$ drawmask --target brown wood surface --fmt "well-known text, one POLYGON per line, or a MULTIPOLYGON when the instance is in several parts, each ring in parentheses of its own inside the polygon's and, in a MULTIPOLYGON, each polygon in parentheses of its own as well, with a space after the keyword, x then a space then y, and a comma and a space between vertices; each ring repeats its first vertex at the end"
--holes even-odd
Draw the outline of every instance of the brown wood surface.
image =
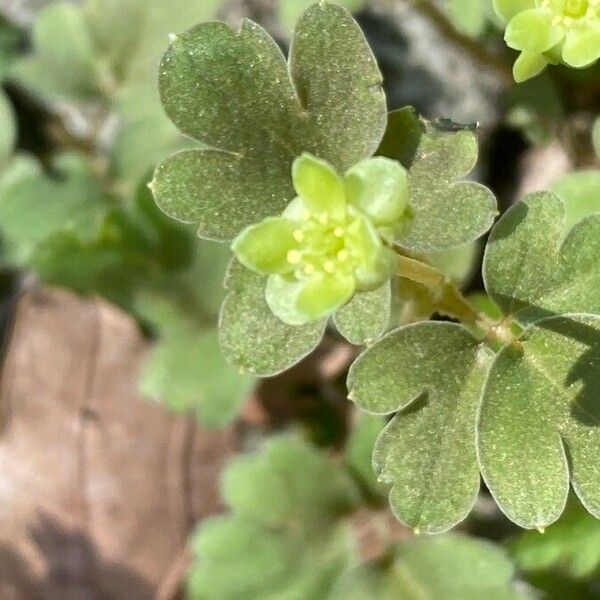
POLYGON ((149 347, 133 319, 98 299, 83 299, 62 290, 35 289, 26 293, 18 303, 6 352, 0 384, 1 415, 0 446, 0 600, 143 600, 153 598, 171 600, 185 556, 185 542, 196 521, 219 510, 218 475, 233 449, 233 432, 211 432, 201 429, 193 420, 173 416, 161 407, 139 397, 137 386, 138 371, 149 347))

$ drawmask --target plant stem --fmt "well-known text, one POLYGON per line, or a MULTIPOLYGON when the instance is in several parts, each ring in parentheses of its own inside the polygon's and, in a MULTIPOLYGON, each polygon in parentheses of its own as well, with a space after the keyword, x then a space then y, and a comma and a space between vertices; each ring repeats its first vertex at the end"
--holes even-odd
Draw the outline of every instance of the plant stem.
POLYGON ((437 311, 445 315, 473 325, 482 330, 485 334, 486 339, 491 342, 498 342, 502 344, 513 344, 515 339, 510 326, 510 321, 505 320, 497 322, 475 309, 456 286, 442 272, 428 264, 398 253, 398 265, 397 272, 399 276, 420 284, 427 288, 431 294, 437 311))

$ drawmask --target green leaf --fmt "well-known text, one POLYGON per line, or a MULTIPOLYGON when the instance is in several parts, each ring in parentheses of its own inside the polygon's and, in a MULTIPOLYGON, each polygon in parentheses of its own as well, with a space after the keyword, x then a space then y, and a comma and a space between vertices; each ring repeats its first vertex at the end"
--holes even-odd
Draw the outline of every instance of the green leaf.
POLYGON ((546 571, 552 569, 558 569, 577 579, 592 576, 600 570, 600 521, 588 513, 575 499, 571 498, 564 513, 558 522, 550 526, 543 535, 533 531, 523 532, 510 541, 509 547, 519 568, 523 571, 530 572, 546 571))
POLYGON ((265 300, 265 279, 233 261, 226 280, 226 288, 230 291, 222 307, 219 326, 221 342, 224 354, 231 363, 256 376, 268 376, 276 374, 290 367, 313 350, 322 338, 326 322, 322 321, 301 326, 293 326, 287 325, 273 315, 265 300))
POLYGON ((4 164, 12 153, 16 139, 16 127, 14 111, 8 98, 0 88, 0 167, 4 164))
POLYGON ((143 367, 140 383, 141 391, 146 395, 164 402, 167 407, 176 412, 194 412, 206 426, 222 426, 228 424, 235 418, 241 404, 248 396, 253 384, 252 378, 239 375, 225 360, 220 350, 217 330, 203 330, 188 325, 184 328, 169 332, 160 339, 143 367))
POLYGON ((600 116, 594 122, 592 130, 592 143, 597 156, 600 157, 600 116))
POLYGON ((596 170, 586 170, 582 171, 575 171, 563 176, 552 184, 551 189, 563 201, 565 212, 565 231, 570 231, 574 225, 587 216, 600 212, 600 171, 596 170))
POLYGON ((589 512, 600 518, 600 413, 598 401, 600 390, 600 318, 592 315, 572 315, 544 319, 527 329, 514 346, 505 347, 494 360, 482 399, 478 429, 479 458, 483 476, 499 506, 511 520, 526 528, 544 528, 559 518, 565 506, 570 482, 589 512))
POLYGON ((448 323, 428 322, 399 328, 382 338, 361 355, 351 367, 348 380, 349 396, 362 408, 372 413, 383 414, 399 411, 386 427, 378 440, 373 457, 374 466, 380 480, 393 485, 390 497, 392 508, 399 519, 416 530, 437 533, 446 531, 463 519, 471 510, 479 489, 479 472, 477 464, 475 442, 475 417, 490 356, 462 326, 448 323))
POLYGON ((548 315, 574 312, 589 313, 600 313, 600 264, 597 259, 600 248, 600 215, 593 215, 581 220, 569 231, 567 225, 578 219, 583 207, 574 206, 566 211, 563 202, 552 193, 537 193, 529 196, 506 212, 493 229, 486 248, 483 270, 486 288, 492 299, 508 314, 513 315, 522 323, 529 323, 548 315))
POLYGON ((93 42, 83 15, 79 7, 72 3, 64 1, 50 3, 40 14, 35 22, 33 33, 34 54, 15 63, 10 73, 22 83, 42 94, 59 99, 74 98, 80 100, 89 99, 102 93, 103 66, 95 54, 93 42))
POLYGON ((105 192, 90 172, 88 167, 83 159, 75 155, 61 157, 55 165, 60 177, 54 180, 29 166, 24 172, 19 166, 20 174, 14 177, 10 176, 10 181, 2 186, 0 201, 0 230, 5 240, 4 260, 13 265, 22 265, 27 263, 37 246, 59 231, 76 231, 78 235, 84 238, 90 238, 96 235, 109 206, 105 192))
POLYGON ((298 22, 290 52, 289 67, 277 45, 261 27, 246 20, 238 33, 219 23, 203 24, 178 37, 163 58, 160 74, 160 89, 165 110, 182 132, 210 147, 178 153, 160 165, 155 174, 154 187, 157 203, 167 214, 184 221, 198 223, 200 236, 218 239, 231 239, 244 227, 270 216, 279 215, 295 195, 291 180, 291 162, 305 151, 329 162, 340 172, 372 154, 379 144, 386 122, 385 99, 381 90, 381 77, 373 56, 358 26, 346 11, 330 3, 319 3, 310 8, 298 22))
POLYGON ((195 536, 194 547, 197 558, 189 578, 188 592, 193 600, 223 600, 231 598, 293 600, 308 598, 327 599, 334 582, 353 556, 353 544, 348 528, 338 520, 353 508, 358 499, 356 488, 344 472, 326 456, 295 438, 276 438, 270 440, 260 454, 237 458, 225 471, 223 483, 225 499, 233 511, 230 515, 206 521, 195 536))
MULTIPOLYGON (((286 29, 292 31, 297 21, 304 11, 315 4, 315 0, 279 0, 279 17, 281 22, 286 29)), ((334 0, 336 4, 343 7, 350 12, 358 12, 365 5, 365 0, 334 0)))
POLYGON ((334 322, 339 332, 350 342, 357 345, 368 345, 381 336, 387 329, 389 324, 391 308, 391 286, 389 282, 375 290, 368 292, 356 293, 350 301, 336 312, 334 316, 334 322))
POLYGON ((474 38, 481 36, 485 31, 487 26, 491 19, 492 15, 492 9, 489 2, 481 2, 481 0, 448 0, 446 10, 449 19, 455 28, 460 32, 474 38))
POLYGON ((372 456, 373 448, 385 424, 384 418, 363 413, 358 421, 354 426, 348 438, 345 449, 345 463, 349 471, 367 493, 375 497, 384 496, 389 489, 385 484, 378 482, 372 467, 372 456))
POLYGON ((495 200, 491 192, 481 184, 457 180, 467 175, 475 165, 478 153, 476 138, 472 132, 445 122, 438 124, 421 122, 412 109, 402 109, 399 114, 391 113, 387 132, 378 153, 401 161, 409 170, 410 207, 413 214, 413 220, 403 236, 396 240, 398 244, 413 252, 428 252, 447 249, 465 244, 478 238, 490 228, 497 213, 495 200))
POLYGON ((200 528, 193 541, 194 552, 198 557, 188 578, 188 593, 190 600, 226 600, 237 598, 248 600, 297 600, 304 599, 327 600, 334 583, 349 562, 352 539, 345 527, 329 526, 317 531, 311 530, 309 538, 304 531, 268 529, 255 522, 239 517, 222 517, 209 520, 200 528))
POLYGON ((318 528, 319 524, 334 520, 354 507, 358 500, 357 488, 343 470, 333 466, 326 456, 296 438, 272 438, 259 454, 240 457, 228 467, 223 479, 223 495, 227 503, 237 514, 274 528, 301 522, 307 527, 313 526, 318 528))
POLYGON ((335 587, 331 600, 466 600, 515 600, 526 597, 517 593, 513 588, 514 569, 504 551, 488 542, 457 535, 448 535, 443 537, 415 539, 400 544, 392 555, 381 560, 363 565, 346 573, 335 587))

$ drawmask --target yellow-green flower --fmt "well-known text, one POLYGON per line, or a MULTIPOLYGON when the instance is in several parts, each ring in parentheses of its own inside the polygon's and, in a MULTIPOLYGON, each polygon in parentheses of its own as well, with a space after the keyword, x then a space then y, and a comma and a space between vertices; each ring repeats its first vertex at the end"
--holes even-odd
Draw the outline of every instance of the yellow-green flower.
POLYGON ((600 0, 494 0, 495 11, 507 22, 505 40, 509 46, 522 52, 513 67, 513 73, 516 81, 520 82, 539 74, 549 63, 554 64, 561 62, 572 67, 581 68, 589 66, 600 58, 600 0))
POLYGON ((243 230, 231 245, 238 260, 249 269, 268 276, 265 294, 267 303, 275 315, 288 324, 299 325, 325 317, 347 302, 355 292, 376 289, 392 276, 395 265, 395 252, 388 246, 405 222, 408 212, 408 188, 406 171, 398 162, 382 157, 371 158, 358 163, 342 177, 326 162, 306 153, 295 160, 292 170, 292 179, 298 196, 290 203, 281 216, 268 218, 243 230))

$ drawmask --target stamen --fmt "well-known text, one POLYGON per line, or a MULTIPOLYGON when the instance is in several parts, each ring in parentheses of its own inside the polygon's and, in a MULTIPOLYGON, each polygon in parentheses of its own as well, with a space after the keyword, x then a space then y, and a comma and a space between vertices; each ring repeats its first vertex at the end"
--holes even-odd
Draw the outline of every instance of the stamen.
POLYGON ((301 262, 302 256, 301 252, 295 249, 293 249, 288 251, 287 256, 287 262, 293 265, 299 264, 301 262))
POLYGON ((329 260, 325 262, 323 267, 324 271, 330 274, 332 274, 335 270, 335 264, 333 261, 329 260))
POLYGON ((298 242, 302 242, 304 238, 304 234, 302 230, 298 229, 297 228, 294 232, 293 230, 293 236, 294 240, 298 242))
POLYGON ((341 262, 346 261, 348 258, 349 254, 347 250, 343 249, 337 253, 337 259, 341 262))
POLYGON ((323 225, 327 225, 329 221, 329 216, 325 213, 324 213, 320 215, 318 221, 323 225))
POLYGON ((344 229, 341 227, 339 226, 334 229, 334 236, 340 238, 344 236, 344 229))
POLYGON ((303 270, 306 275, 310 275, 314 273, 315 272, 315 268, 314 265, 310 264, 306 264, 303 270))

